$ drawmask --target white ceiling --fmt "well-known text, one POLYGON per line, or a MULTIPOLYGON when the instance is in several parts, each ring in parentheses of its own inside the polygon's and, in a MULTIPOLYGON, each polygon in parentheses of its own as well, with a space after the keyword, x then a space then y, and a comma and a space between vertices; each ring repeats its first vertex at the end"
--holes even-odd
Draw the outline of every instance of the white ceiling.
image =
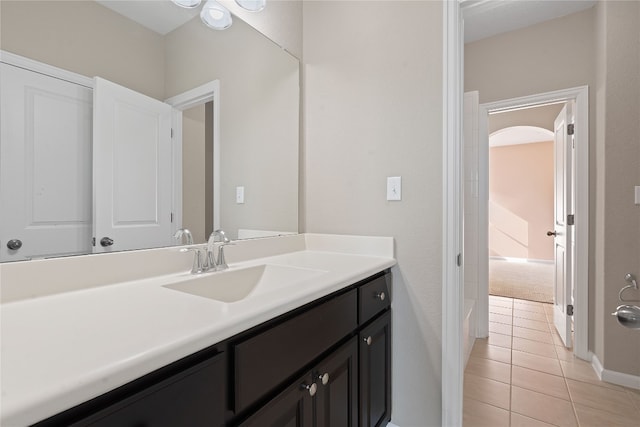
POLYGON ((552 131, 538 127, 532 126, 511 126, 513 127, 504 128, 492 133, 489 137, 489 146, 494 147, 516 145, 541 142, 553 141, 554 135, 552 131))
POLYGON ((174 4, 169 0, 138 0, 134 1, 112 0, 95 0, 100 4, 160 34, 164 35, 179 27, 200 13, 200 8, 190 9, 185 9, 174 4))
POLYGON ((593 7, 597 1, 593 0, 462 0, 462 9, 464 21, 465 44, 499 34, 523 28, 539 23, 564 16, 593 7))
MULTIPOLYGON (((484 38, 518 29, 587 9, 595 5, 596 0, 461 0, 464 19, 465 35, 465 43, 476 41, 484 38)), ((120 14, 129 18, 154 31, 163 35, 172 31, 196 16, 201 8, 187 9, 176 6, 169 0, 138 0, 134 1, 112 0, 95 0, 100 4, 120 14)))

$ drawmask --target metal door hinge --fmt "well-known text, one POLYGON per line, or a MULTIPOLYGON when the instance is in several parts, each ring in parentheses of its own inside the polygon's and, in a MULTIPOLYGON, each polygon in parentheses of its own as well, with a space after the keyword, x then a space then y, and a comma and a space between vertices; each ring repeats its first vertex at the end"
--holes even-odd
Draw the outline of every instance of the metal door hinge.
POLYGON ((173 223, 173 220, 174 216, 173 212, 171 212, 170 217, 170 222, 173 223))
POLYGON ((457 256, 456 262, 458 267, 460 267, 462 264, 462 255, 460 252, 457 256))
POLYGON ((96 247, 95 246, 96 244, 96 239, 94 236, 92 239, 92 246, 96 247))
POLYGON ((567 216, 567 225, 571 225, 569 226, 575 225, 575 216, 572 214, 568 215, 567 216))
POLYGON ((171 138, 173 138, 174 134, 173 128, 171 128, 170 133, 171 138))
POLYGON ((567 311, 566 311, 568 316, 573 316, 574 312, 574 306, 572 305, 567 305, 567 311))
POLYGON ((574 135, 575 129, 575 128, 574 124, 568 124, 567 127, 567 134, 570 135, 574 135))

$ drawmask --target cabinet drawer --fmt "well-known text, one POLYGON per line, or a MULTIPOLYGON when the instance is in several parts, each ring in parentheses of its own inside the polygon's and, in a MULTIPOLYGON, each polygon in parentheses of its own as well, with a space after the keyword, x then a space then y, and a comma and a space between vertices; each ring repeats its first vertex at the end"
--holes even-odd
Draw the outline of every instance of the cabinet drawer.
POLYGON ((96 427, 124 427, 155 426, 159 427, 190 426, 221 426, 224 422, 226 373, 224 352, 219 354, 186 370, 168 378, 102 410, 83 420, 73 424, 73 427, 87 426, 96 427))
POLYGON ((377 314, 390 306, 389 284, 391 279, 390 274, 388 273, 376 278, 358 288, 359 298, 359 324, 362 325, 377 314))
POLYGON ((356 290, 352 290, 305 312, 295 316, 245 341, 232 346, 235 369, 234 410, 238 413, 254 402, 308 364, 341 339, 353 331, 357 326, 357 297, 356 290))

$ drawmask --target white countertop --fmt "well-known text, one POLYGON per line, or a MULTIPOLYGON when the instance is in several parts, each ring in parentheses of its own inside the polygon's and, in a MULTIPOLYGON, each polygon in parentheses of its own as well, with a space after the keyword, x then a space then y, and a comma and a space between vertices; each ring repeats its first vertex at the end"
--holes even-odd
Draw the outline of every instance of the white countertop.
POLYGON ((180 277, 189 278, 189 273, 178 273, 1 304, 1 376, 0 425, 7 427, 27 425, 41 420, 95 397, 190 354, 231 337, 238 333, 395 265, 393 254, 358 254, 357 248, 334 252, 327 250, 325 241, 314 235, 315 243, 305 245, 308 249, 229 264, 231 269, 263 264, 322 270, 322 274, 297 282, 295 286, 264 293, 259 296, 232 303, 225 303, 163 287, 180 277))

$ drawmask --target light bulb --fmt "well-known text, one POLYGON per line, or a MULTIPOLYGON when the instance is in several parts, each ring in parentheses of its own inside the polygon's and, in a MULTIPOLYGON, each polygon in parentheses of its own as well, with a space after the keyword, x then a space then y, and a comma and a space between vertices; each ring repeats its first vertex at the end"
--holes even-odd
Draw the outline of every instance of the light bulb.
POLYGON ((173 3, 181 7, 191 9, 198 7, 201 3, 201 0, 171 0, 173 3))
POLYGON ((247 11, 256 12, 262 11, 265 8, 266 4, 266 0, 235 0, 238 5, 247 11))
POLYGON ((200 14, 201 19, 203 23, 213 29, 222 30, 229 28, 232 24, 232 18, 229 10, 214 0, 208 0, 203 7, 200 14))

